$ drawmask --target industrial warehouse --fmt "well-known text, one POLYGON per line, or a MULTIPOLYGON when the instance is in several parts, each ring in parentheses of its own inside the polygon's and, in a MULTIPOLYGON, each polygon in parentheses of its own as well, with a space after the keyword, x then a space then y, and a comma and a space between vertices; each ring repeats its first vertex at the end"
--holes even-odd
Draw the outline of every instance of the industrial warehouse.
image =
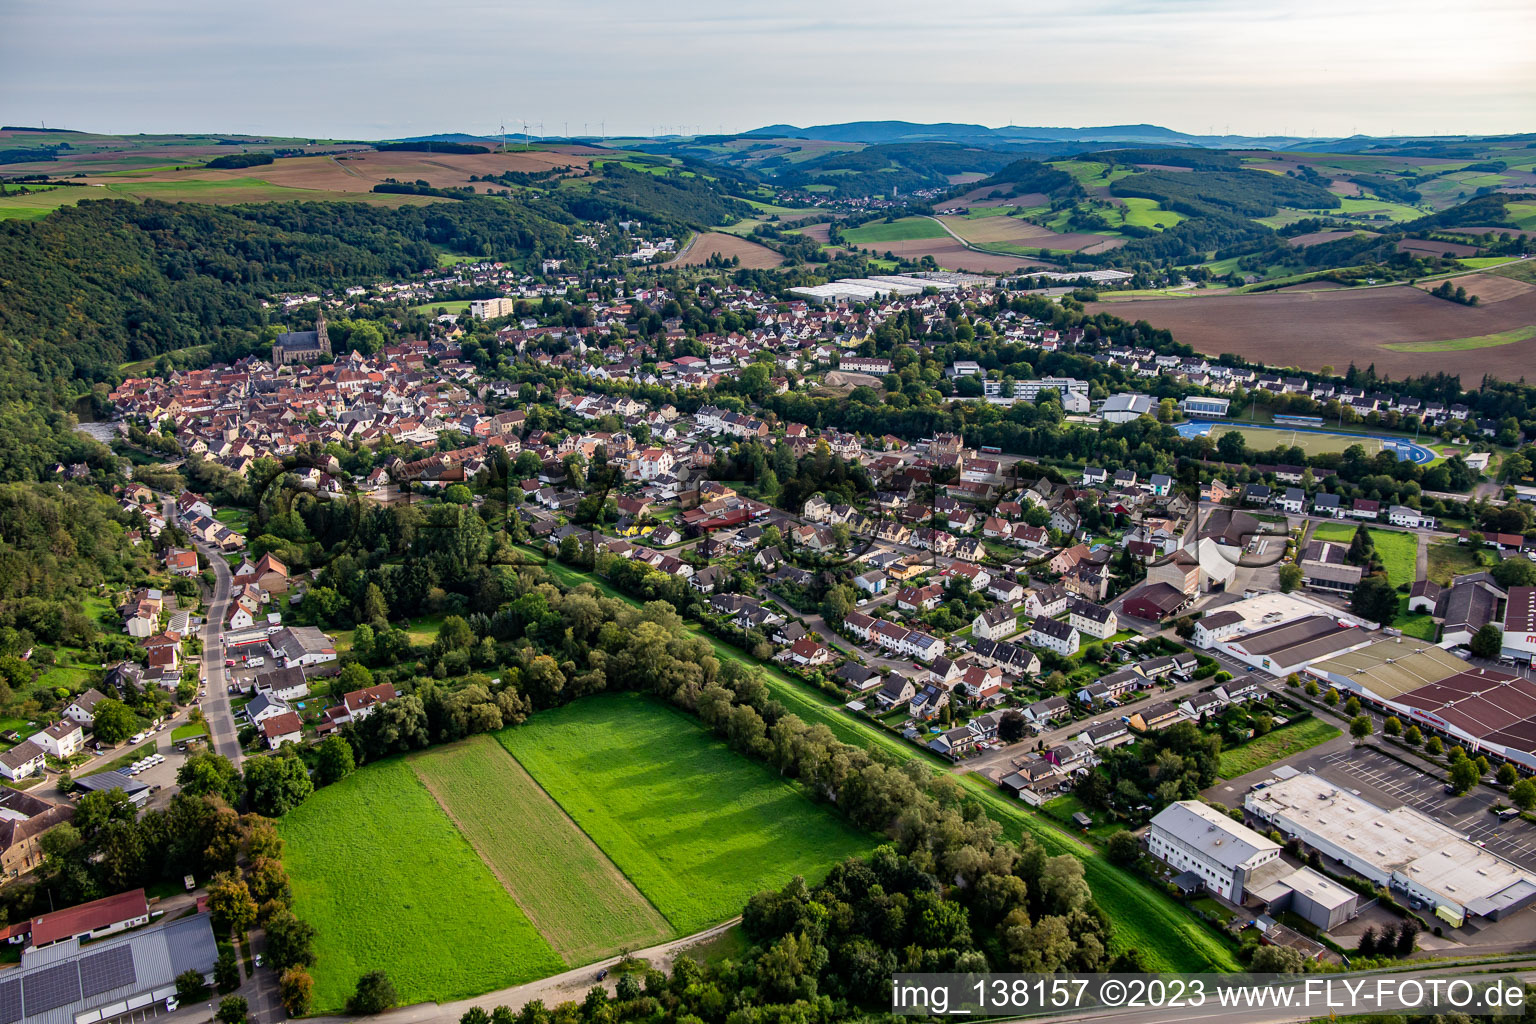
POLYGON ((1474 756, 1479 753, 1512 762, 1528 771, 1536 771, 1536 684, 1522 677, 1472 666, 1430 642, 1395 636, 1308 666, 1307 673, 1344 694, 1354 694, 1386 711, 1465 746, 1474 756))
POLYGON ((1466 837, 1407 805, 1387 811, 1311 773, 1300 773, 1247 793, 1243 805, 1249 815, 1331 858, 1369 880, 1430 907, 1437 917, 1458 928, 1471 916, 1496 921, 1536 902, 1536 880, 1512 863, 1469 841, 1466 837))

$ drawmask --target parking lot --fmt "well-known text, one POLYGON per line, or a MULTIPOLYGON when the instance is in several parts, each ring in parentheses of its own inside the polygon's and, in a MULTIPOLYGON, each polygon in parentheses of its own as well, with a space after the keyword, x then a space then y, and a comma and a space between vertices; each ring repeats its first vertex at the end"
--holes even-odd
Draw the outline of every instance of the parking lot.
POLYGON ((1443 781, 1370 750, 1350 749, 1322 755, 1309 764, 1305 758, 1294 762, 1298 768, 1307 769, 1371 802, 1389 808, 1407 804, 1444 825, 1467 835, 1472 841, 1482 843, 1486 849, 1529 870, 1536 871, 1536 826, 1518 818, 1503 822, 1488 810, 1496 800, 1488 789, 1478 788, 1460 798, 1446 793, 1443 781))

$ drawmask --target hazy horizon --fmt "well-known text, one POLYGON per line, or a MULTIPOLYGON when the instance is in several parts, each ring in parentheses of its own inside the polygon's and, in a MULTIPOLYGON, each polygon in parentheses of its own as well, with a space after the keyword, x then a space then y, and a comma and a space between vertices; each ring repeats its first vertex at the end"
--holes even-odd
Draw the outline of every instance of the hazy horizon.
POLYGON ((0 54, 2 123, 118 134, 198 132, 370 139, 450 132, 485 134, 543 124, 543 136, 740 132, 775 123, 807 125, 876 120, 1084 127, 1149 123, 1192 134, 1324 136, 1507 134, 1536 130, 1536 6, 1517 0, 1472 0, 1454 13, 1428 0, 1374 1, 1348 9, 1324 0, 1089 0, 1074 9, 1024 12, 999 0, 964 0, 936 14, 932 4, 847 0, 832 10, 803 0, 783 0, 773 12, 739 12, 692 0, 642 8, 606 0, 572 0, 556 7, 447 0, 428 10, 399 1, 201 5, 182 0, 147 0, 133 7, 91 0, 64 7, 37 0, 14 0, 0 54))

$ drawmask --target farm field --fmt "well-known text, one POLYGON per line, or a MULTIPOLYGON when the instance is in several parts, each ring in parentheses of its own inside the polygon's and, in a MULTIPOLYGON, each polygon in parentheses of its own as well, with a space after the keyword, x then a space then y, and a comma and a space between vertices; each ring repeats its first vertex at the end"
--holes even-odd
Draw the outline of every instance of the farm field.
POLYGON ((1536 336, 1536 324, 1483 336, 1427 342, 1415 342, 1385 345, 1388 350, 1398 352, 1431 352, 1462 351, 1503 346, 1529 340, 1536 336))
POLYGON ((871 243, 864 247, 872 249, 880 256, 888 252, 899 258, 917 260, 930 255, 941 269, 988 273, 1009 273, 1023 268, 1038 267, 1053 269, 1058 265, 1049 260, 1031 256, 975 251, 956 239, 946 236, 938 238, 871 243))
POLYGON ((696 931, 737 914, 750 896, 764 888, 780 886, 797 874, 817 880, 837 861, 868 850, 875 844, 829 810, 819 807, 768 769, 733 752, 682 713, 636 694, 597 695, 566 707, 540 713, 523 726, 499 732, 497 739, 681 934, 696 931))
POLYGON ((1061 233, 1019 217, 1009 216, 989 216, 980 218, 962 217, 945 217, 940 219, 956 234, 975 245, 1006 250, 1032 251, 1043 249, 1074 252, 1123 245, 1123 240, 1104 235, 1081 233, 1061 233))
POLYGON ((565 966, 403 761, 397 759, 374 764, 319 792, 276 823, 287 845, 284 862, 292 881, 295 911, 317 928, 314 1004, 317 1011, 340 1010, 364 971, 386 967, 403 1003, 464 997, 557 973, 565 966), (433 935, 433 943, 422 943, 422 935, 433 935))
POLYGON ((844 231, 843 236, 849 244, 861 246, 874 245, 886 242, 941 238, 945 236, 944 229, 928 217, 907 217, 890 222, 874 221, 844 231))
POLYGON ((518 903, 541 934, 570 966, 588 962, 627 948, 645 947, 668 937, 673 932, 665 919, 506 751, 491 736, 483 735, 408 758, 412 769, 518 903))
POLYGON ((1281 759, 1288 757, 1339 736, 1340 730, 1314 717, 1310 717, 1299 722, 1280 727, 1237 748, 1222 751, 1219 757, 1219 775, 1226 779, 1235 779, 1281 759))
POLYGON ((728 260, 734 258, 739 260, 742 267, 753 269, 766 269, 780 265, 784 260, 778 253, 762 245, 732 234, 711 231, 698 235, 689 246, 687 251, 669 262, 667 266, 698 266, 706 264, 712 256, 728 260))
MULTIPOLYGON (((1471 307, 1435 298, 1409 285, 1218 295, 1180 300, 1164 299, 1089 305, 1088 313, 1109 312, 1133 322, 1140 319, 1171 331, 1176 339, 1212 356, 1229 351, 1273 365, 1318 370, 1322 365, 1375 364, 1378 370, 1399 377, 1437 371, 1464 373, 1466 361, 1455 352, 1400 352, 1386 346, 1483 337, 1536 324, 1536 291, 1471 307)), ((1536 338, 1486 349, 1479 357, 1478 370, 1512 381, 1526 375, 1536 356, 1536 338)))

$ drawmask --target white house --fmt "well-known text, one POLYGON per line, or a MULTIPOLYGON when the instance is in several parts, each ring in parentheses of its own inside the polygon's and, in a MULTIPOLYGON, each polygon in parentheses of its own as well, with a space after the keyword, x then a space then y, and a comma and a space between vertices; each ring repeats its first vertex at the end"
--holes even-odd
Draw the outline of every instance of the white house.
POLYGON ((46 750, 31 740, 26 740, 9 750, 0 754, 0 776, 13 781, 28 777, 42 771, 46 762, 46 750))
POLYGON ((78 722, 66 720, 54 724, 35 734, 30 741, 38 744, 49 754, 61 760, 65 760, 79 751, 84 744, 83 729, 78 722))
POLYGON ((299 743, 302 739, 302 730, 301 721, 297 713, 289 711, 264 719, 260 727, 264 738, 269 748, 275 750, 285 743, 299 743))
POLYGON ((972 632, 974 636, 992 640, 1001 640, 1018 631, 1017 614, 1014 610, 1004 605, 997 605, 984 610, 975 617, 972 624, 972 632))
POLYGON ((1029 636, 1030 643, 1055 652, 1063 656, 1070 656, 1076 653, 1080 645, 1079 631, 1076 627, 1052 618, 1039 617, 1034 620, 1029 636))
POLYGON ((99 702, 107 697, 93 687, 76 696, 63 710, 63 716, 83 726, 89 726, 93 724, 94 718, 94 709, 99 702))
POLYGON ((1074 599, 1069 602, 1069 624, 1080 632, 1098 639, 1106 639, 1118 631, 1117 613, 1107 607, 1086 600, 1074 599))
POLYGON ((1415 509, 1399 505, 1392 505, 1389 510, 1389 522, 1393 525, 1403 527, 1419 529, 1436 529, 1436 519, 1432 516, 1424 514, 1415 509))

